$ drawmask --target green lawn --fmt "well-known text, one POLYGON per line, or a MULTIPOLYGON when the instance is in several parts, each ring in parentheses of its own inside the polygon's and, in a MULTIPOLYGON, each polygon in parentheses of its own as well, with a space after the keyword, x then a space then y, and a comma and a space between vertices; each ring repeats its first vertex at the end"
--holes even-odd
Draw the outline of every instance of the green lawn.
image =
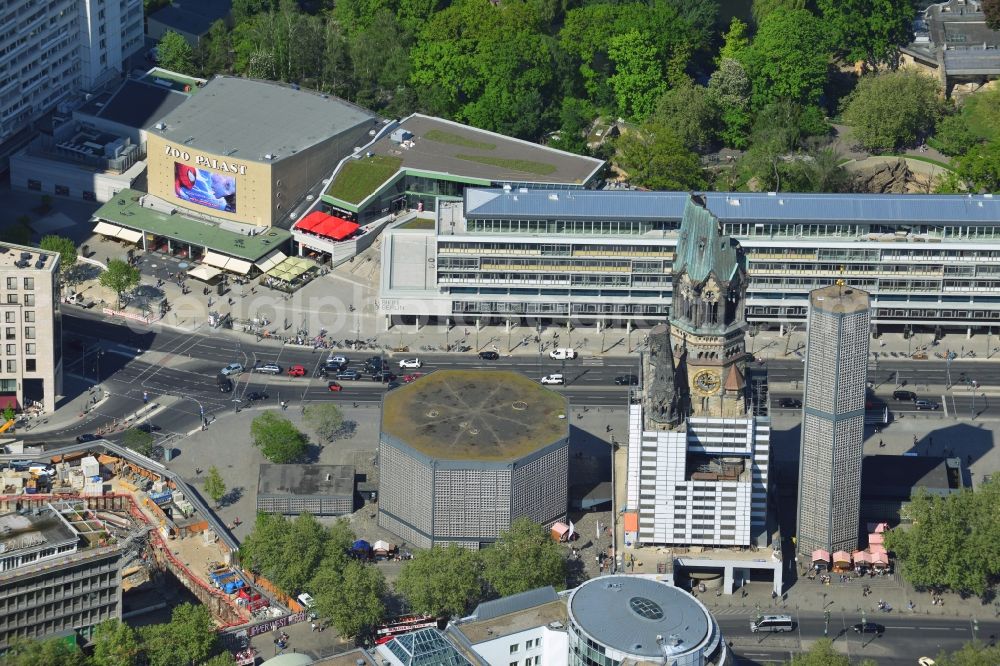
POLYGON ((471 139, 452 133, 437 129, 432 129, 424 134, 424 138, 432 141, 469 148, 485 150, 495 150, 496 144, 478 141, 471 139))
POLYGON ((961 113, 971 131, 986 140, 991 140, 1000 137, 1000 114, 997 113, 997 109, 1000 104, 1000 90, 987 90, 970 96, 966 98, 961 109, 961 113))
POLYGON ((326 192, 326 194, 349 203, 359 203, 366 197, 398 171, 402 163, 401 158, 390 156, 376 155, 372 157, 348 161, 326 192))
POLYGON ((552 164, 519 159, 510 159, 487 156, 481 156, 461 154, 456 154, 455 157, 461 159, 480 163, 516 171, 540 175, 547 175, 555 172, 558 168, 552 164))
POLYGON ((398 226, 399 229, 433 229, 435 226, 435 220, 424 218, 419 218, 414 218, 398 226))

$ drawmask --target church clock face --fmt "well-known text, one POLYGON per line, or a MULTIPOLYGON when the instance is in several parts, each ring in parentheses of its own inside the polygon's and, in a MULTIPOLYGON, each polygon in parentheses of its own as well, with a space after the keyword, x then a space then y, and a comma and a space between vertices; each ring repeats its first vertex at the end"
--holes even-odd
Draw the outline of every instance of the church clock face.
POLYGON ((707 396, 712 395, 718 392, 721 386, 721 380, 719 374, 713 370, 704 369, 697 372, 693 378, 693 387, 697 393, 707 396))

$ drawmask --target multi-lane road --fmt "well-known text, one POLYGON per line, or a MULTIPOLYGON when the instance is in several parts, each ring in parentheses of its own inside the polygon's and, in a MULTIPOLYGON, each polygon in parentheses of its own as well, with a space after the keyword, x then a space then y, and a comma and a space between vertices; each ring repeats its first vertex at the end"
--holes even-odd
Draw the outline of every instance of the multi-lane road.
POLYGON ((974 638, 987 643, 994 642, 1000 633, 1000 621, 980 621, 975 623, 968 617, 943 618, 893 611, 886 614, 868 610, 866 619, 884 626, 884 632, 881 636, 857 634, 850 627, 861 621, 860 613, 853 609, 846 611, 832 609, 828 624, 822 611, 770 611, 790 614, 795 622, 794 632, 790 634, 753 634, 749 629, 754 610, 731 615, 724 611, 714 613, 726 639, 732 642, 740 664, 786 663, 792 654, 798 653, 811 642, 824 637, 824 631, 839 649, 857 660, 868 658, 883 666, 914 666, 922 655, 934 658, 941 652, 954 652, 974 638))
MULTIPOLYGON (((60 439, 91 431, 108 420, 131 413, 142 406, 144 393, 152 400, 172 403, 160 419, 170 421, 170 429, 181 433, 199 425, 202 411, 209 416, 238 408, 236 401, 252 391, 266 392, 274 404, 282 400, 297 405, 305 401, 332 400, 359 402, 379 401, 386 387, 367 379, 340 382, 345 391, 332 394, 316 372, 329 351, 256 341, 227 334, 213 335, 211 329, 196 335, 169 330, 139 331, 82 311, 64 314, 66 372, 94 380, 98 378, 111 397, 74 427, 60 433, 60 439), (250 369, 256 361, 274 361, 284 368, 300 363, 309 371, 304 378, 273 377, 247 372, 236 378, 236 390, 229 394, 219 392, 215 378, 222 366, 235 361, 250 369)), ((396 364, 399 358, 418 356, 424 364, 421 373, 447 368, 511 369, 538 378, 551 373, 563 373, 567 384, 554 388, 564 392, 575 406, 626 406, 630 388, 614 384, 616 375, 639 374, 637 354, 556 361, 543 354, 524 353, 484 362, 474 353, 425 353, 391 354, 370 350, 344 351, 356 368, 369 356, 386 355, 394 372, 403 375, 396 364)), ((1000 394, 992 395, 991 388, 1000 384, 1000 364, 963 360, 950 363, 940 360, 916 361, 892 358, 870 363, 870 378, 875 386, 872 401, 887 405, 896 415, 916 411, 912 404, 891 400, 892 391, 899 383, 940 404, 948 378, 959 388, 951 392, 942 411, 962 417, 1000 415, 1000 394), (976 391, 968 387, 973 380, 979 384, 976 391)), ((801 397, 802 360, 794 359, 768 362, 773 410, 781 397, 801 397)))

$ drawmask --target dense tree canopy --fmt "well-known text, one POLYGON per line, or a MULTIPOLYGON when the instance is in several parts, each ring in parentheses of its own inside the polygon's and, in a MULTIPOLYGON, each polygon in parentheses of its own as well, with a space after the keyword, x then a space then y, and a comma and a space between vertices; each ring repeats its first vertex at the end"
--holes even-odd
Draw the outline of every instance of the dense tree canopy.
POLYGON ((481 598, 483 589, 480 573, 480 561, 475 552, 452 544, 447 547, 437 547, 417 552, 412 560, 405 562, 395 586, 409 602, 414 611, 437 616, 462 616, 481 598))
POLYGON ((958 159, 958 173, 969 185, 973 190, 992 193, 1000 191, 1000 139, 994 139, 984 144, 978 144, 974 146, 964 155, 958 159))
POLYGON ((157 44, 157 63, 160 67, 183 74, 195 74, 194 53, 193 49, 181 35, 173 31, 167 31, 157 44))
POLYGON ((510 529, 502 533, 495 544, 483 552, 483 575, 486 582, 499 596, 506 596, 549 585, 560 589, 565 587, 566 568, 563 549, 551 537, 545 528, 523 516, 512 523, 510 529))
POLYGON ((705 181, 698 156, 686 148, 681 138, 672 130, 664 126, 650 123, 639 129, 627 131, 618 141, 618 162, 634 184, 654 190, 696 190, 704 187, 705 181))
POLYGON ((764 18, 745 57, 745 65, 752 82, 752 97, 757 108, 781 99, 807 104, 815 104, 820 101, 826 81, 829 62, 829 54, 826 46, 828 35, 821 21, 807 10, 793 10, 770 13, 764 18))
POLYGON ((832 42, 839 53, 852 62, 862 61, 872 66, 886 62, 895 65, 898 59, 898 47, 909 43, 913 38, 912 25, 916 11, 913 0, 817 0, 826 28, 831 31, 832 42))
POLYGON ((936 80, 917 72, 906 70, 876 74, 863 77, 856 88, 843 102, 843 117, 845 122, 852 126, 855 139, 868 150, 877 153, 889 151, 911 146, 931 132, 941 111, 936 80))
POLYGON ((39 246, 44 250, 60 254, 60 274, 63 278, 72 271, 78 258, 78 255, 75 243, 71 239, 57 235, 52 234, 42 237, 39 246))
POLYGON ((941 497, 921 493, 907 506, 907 515, 913 525, 890 530, 885 537, 886 547, 901 559, 903 576, 917 588, 948 588, 960 592, 983 596, 1000 573, 1000 521, 996 521, 996 510, 1000 503, 1000 481, 994 480, 978 486, 975 492, 969 490, 941 497))

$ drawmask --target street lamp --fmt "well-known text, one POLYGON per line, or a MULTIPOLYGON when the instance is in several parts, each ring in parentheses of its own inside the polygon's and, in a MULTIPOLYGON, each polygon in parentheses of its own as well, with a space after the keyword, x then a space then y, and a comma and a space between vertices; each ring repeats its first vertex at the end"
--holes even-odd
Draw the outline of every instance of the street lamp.
POLYGON ((831 616, 831 612, 828 610, 824 610, 824 636, 828 636, 829 624, 831 616))

